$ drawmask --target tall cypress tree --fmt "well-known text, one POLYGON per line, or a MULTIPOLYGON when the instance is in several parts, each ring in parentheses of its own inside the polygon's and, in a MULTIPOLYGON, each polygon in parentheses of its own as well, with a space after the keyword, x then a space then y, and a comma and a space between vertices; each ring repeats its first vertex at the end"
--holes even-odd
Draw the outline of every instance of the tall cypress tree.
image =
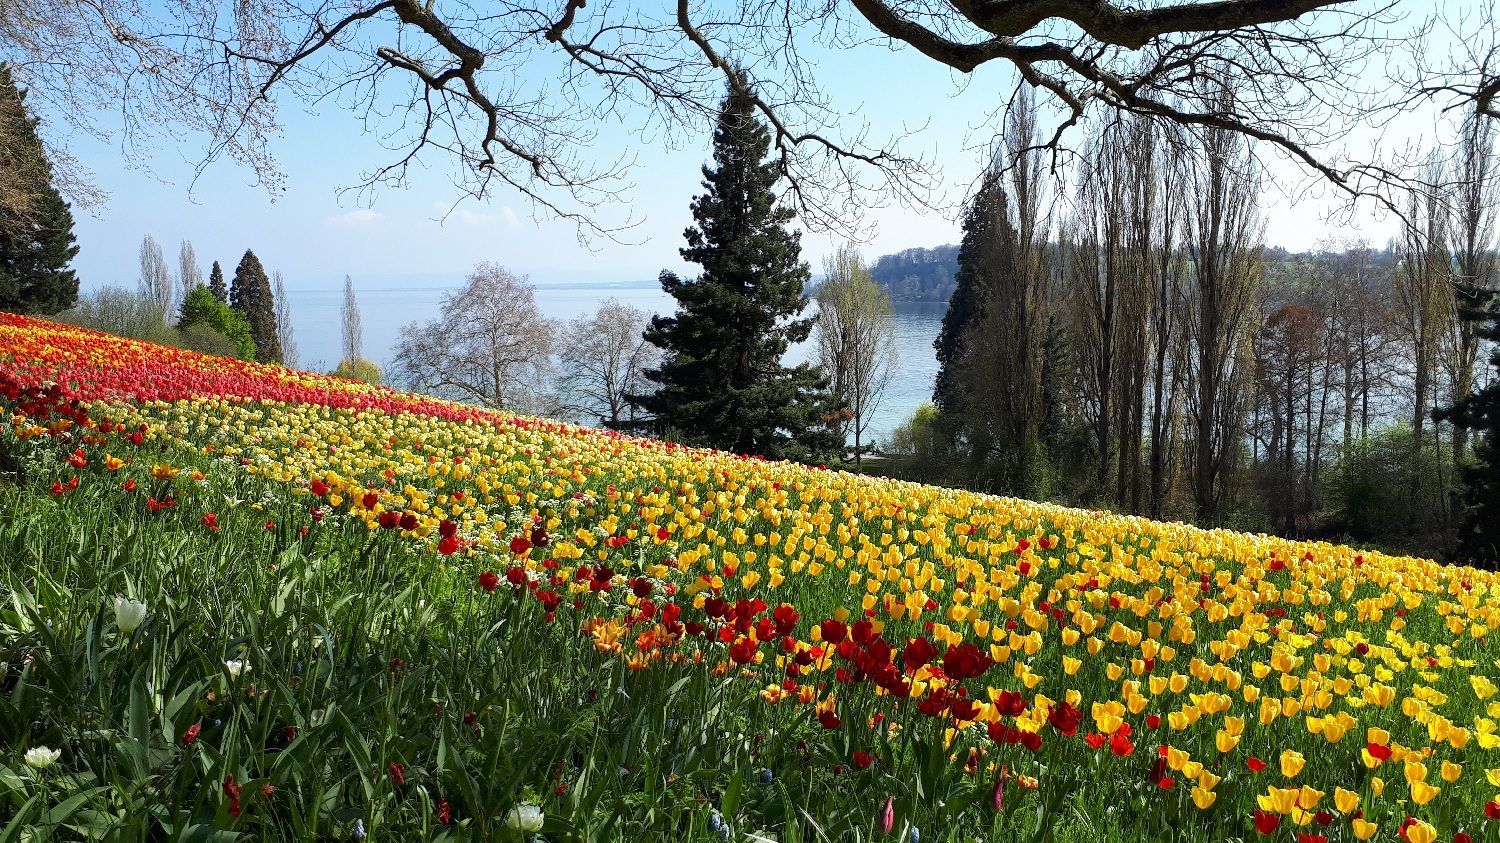
POLYGON ((986 260, 1000 234, 997 227, 1004 218, 1005 195, 998 181, 987 174, 986 180, 967 205, 962 223, 962 237, 957 258, 955 288, 943 317, 939 334, 934 343, 939 370, 934 383, 933 402, 939 409, 951 413, 959 408, 963 390, 960 373, 964 345, 972 340, 971 333, 979 328, 985 300, 989 292, 989 274, 993 269, 986 260))
POLYGON ((282 363, 282 355, 276 321, 273 296, 270 281, 261 263, 251 250, 247 250, 236 270, 229 292, 230 305, 243 316, 250 327, 251 335, 255 343, 255 360, 262 363, 282 363))
POLYGON ((36 132, 38 120, 31 116, 24 103, 25 93, 16 86, 8 68, 0 65, 0 120, 4 125, 6 143, 0 149, 0 182, 5 185, 13 201, 0 203, 0 310, 46 314, 53 314, 72 307, 77 301, 78 279, 68 266, 78 251, 72 230, 73 220, 69 206, 52 183, 52 170, 36 132))
MULTIPOLYGON (((1463 522, 1459 530, 1457 556, 1478 565, 1491 568, 1500 567, 1500 345, 1488 358, 1495 375, 1487 387, 1472 394, 1454 406, 1434 413, 1436 418, 1478 432, 1473 463, 1464 472, 1463 522)), ((1463 317, 1485 324, 1479 336, 1493 343, 1500 343, 1500 296, 1492 296, 1488 309, 1469 308, 1463 317)))
POLYGON ((215 298, 222 303, 228 304, 228 289, 226 285, 222 269, 218 261, 214 261, 212 267, 208 284, 209 289, 215 298))
POLYGON ((722 105, 713 137, 713 165, 702 168, 705 192, 690 203, 695 224, 686 230, 682 258, 703 267, 698 278, 685 279, 665 270, 660 277, 663 290, 678 300, 675 316, 653 318, 644 338, 664 351, 663 362, 645 375, 660 388, 651 394, 628 397, 649 419, 638 427, 678 436, 689 443, 775 458, 815 461, 836 453, 842 444, 830 420, 837 408, 821 370, 807 364, 787 368, 780 362, 789 345, 807 339, 814 320, 800 317, 808 301, 804 291, 811 272, 800 259, 800 235, 786 228, 796 214, 789 208, 778 206, 773 188, 778 178, 776 164, 767 161, 771 138, 749 98, 732 90, 722 105))

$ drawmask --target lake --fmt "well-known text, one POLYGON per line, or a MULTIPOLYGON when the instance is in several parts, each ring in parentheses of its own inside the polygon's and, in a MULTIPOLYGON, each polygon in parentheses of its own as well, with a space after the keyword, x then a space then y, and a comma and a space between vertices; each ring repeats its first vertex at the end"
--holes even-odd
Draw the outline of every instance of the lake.
MULTIPOLYGON (((880 441, 924 401, 929 399, 937 370, 933 346, 946 305, 938 303, 908 302, 895 304, 896 367, 889 386, 871 424, 868 436, 880 441)), ((408 322, 435 319, 447 287, 377 286, 356 289, 362 315, 364 354, 385 368, 401 327, 408 322)), ((301 287, 288 289, 301 368, 323 371, 333 369, 341 355, 341 312, 343 291, 341 283, 331 287, 301 287)), ((614 298, 654 314, 674 311, 675 303, 654 280, 596 284, 535 284, 537 305, 548 316, 565 320, 594 310, 603 299, 614 298)), ((810 360, 817 351, 809 341, 790 348, 785 361, 792 365, 810 360)))

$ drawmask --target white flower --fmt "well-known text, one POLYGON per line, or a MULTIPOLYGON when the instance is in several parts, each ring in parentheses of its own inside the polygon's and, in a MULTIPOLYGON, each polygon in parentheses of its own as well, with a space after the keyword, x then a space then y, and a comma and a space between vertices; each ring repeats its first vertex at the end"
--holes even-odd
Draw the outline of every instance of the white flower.
POLYGON ((36 747, 27 751, 24 756, 25 763, 33 769, 42 770, 54 764, 60 756, 60 751, 44 747, 36 747))
POLYGON ((524 804, 511 810, 504 821, 509 829, 525 832, 536 832, 542 830, 544 819, 544 813, 540 807, 528 804, 524 804))
POLYGON ((135 631, 143 622, 147 613, 147 606, 142 602, 122 597, 116 597, 114 603, 114 612, 116 624, 122 634, 129 635, 135 631))
POLYGON ((237 678, 250 670, 250 665, 248 661, 242 660, 229 660, 225 662, 225 666, 230 675, 237 678))

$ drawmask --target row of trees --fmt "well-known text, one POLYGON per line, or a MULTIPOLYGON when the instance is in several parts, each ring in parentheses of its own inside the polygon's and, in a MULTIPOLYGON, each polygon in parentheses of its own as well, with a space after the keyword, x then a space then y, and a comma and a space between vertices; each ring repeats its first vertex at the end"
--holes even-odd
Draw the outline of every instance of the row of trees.
POLYGON ((1469 120, 1451 160, 1432 159, 1422 180, 1430 186, 1407 209, 1412 228, 1381 252, 1363 245, 1330 249, 1297 261, 1266 259, 1255 153, 1243 135, 1216 129, 1189 131, 1133 117, 1094 131, 1080 164, 1064 183, 1049 177, 1031 104, 1023 97, 1011 108, 995 159, 966 210, 955 292, 936 345, 941 368, 934 395, 938 412, 924 416, 936 435, 904 437, 938 450, 921 460, 949 480, 1019 494, 1105 504, 1155 517, 1186 516, 1205 524, 1225 523, 1250 511, 1265 517, 1261 525, 1294 535, 1355 530, 1363 506, 1350 490, 1370 491, 1368 449, 1386 428, 1401 424, 1405 458, 1380 476, 1381 493, 1406 499, 1398 531, 1434 550, 1450 547, 1464 514, 1463 467, 1479 464, 1468 429, 1494 426, 1493 417, 1472 411, 1485 308, 1495 287, 1494 215, 1499 191, 1490 124, 1469 120))

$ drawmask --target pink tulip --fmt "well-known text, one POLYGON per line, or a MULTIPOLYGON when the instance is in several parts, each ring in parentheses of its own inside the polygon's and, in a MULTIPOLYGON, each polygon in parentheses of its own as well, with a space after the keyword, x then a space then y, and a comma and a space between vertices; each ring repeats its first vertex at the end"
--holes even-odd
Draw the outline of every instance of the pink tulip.
POLYGON ((883 834, 889 834, 892 830, 894 826, 894 798, 889 796, 881 813, 880 822, 880 829, 883 834))

